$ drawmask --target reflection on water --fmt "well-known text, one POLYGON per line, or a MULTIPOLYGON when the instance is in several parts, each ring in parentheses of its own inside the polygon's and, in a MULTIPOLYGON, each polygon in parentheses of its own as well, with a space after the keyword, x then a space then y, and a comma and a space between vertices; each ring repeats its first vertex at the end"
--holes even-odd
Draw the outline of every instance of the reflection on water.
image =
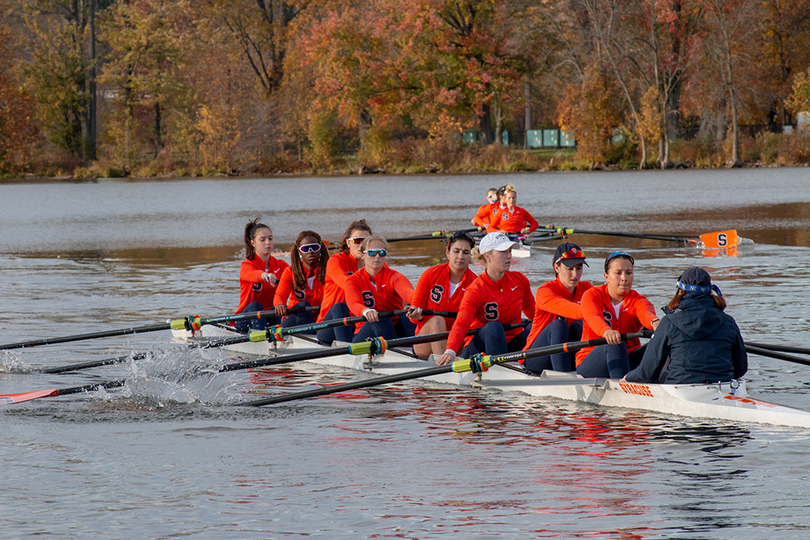
MULTIPOLYGON (((219 375, 207 371, 234 360, 226 351, 189 351, 160 332, 0 352, 0 366, 29 369, 151 351, 149 360, 62 375, 0 372, 2 393, 73 386, 120 377, 129 380, 125 390, 52 398, 1 410, 0 463, 5 474, 0 500, 0 527, 15 537, 66 531, 76 537, 288 538, 306 535, 333 538, 541 537, 548 538, 794 538, 806 536, 808 494, 805 431, 685 419, 486 391, 404 383, 262 408, 231 407, 247 398, 355 380, 354 374, 304 363, 219 375)), ((465 226, 487 187, 511 182, 518 186, 519 202, 543 223, 605 231, 699 233, 734 228, 757 243, 740 247, 735 257, 646 240, 575 234, 591 263, 583 279, 601 283, 601 258, 619 247, 637 255, 635 287, 660 307, 674 294, 676 277, 689 265, 703 265, 723 291, 744 336, 767 342, 807 346, 810 316, 806 294, 810 221, 803 169, 745 171, 690 171, 683 173, 540 174, 457 177, 188 181, 79 184, 3 185, 0 200, 0 339, 3 343, 155 323, 195 314, 214 318, 236 308, 243 225, 257 215, 272 224, 278 248, 285 249, 300 230, 313 229, 336 241, 351 220, 365 216, 376 230, 394 237, 465 226)), ((810 369, 751 355, 747 386, 756 397, 809 409, 810 369)), ((425 267, 442 261, 443 244, 437 241, 394 243, 388 262, 415 282, 425 267)), ((555 243, 540 243, 529 258, 513 262, 535 288, 552 277, 550 260, 555 243)))

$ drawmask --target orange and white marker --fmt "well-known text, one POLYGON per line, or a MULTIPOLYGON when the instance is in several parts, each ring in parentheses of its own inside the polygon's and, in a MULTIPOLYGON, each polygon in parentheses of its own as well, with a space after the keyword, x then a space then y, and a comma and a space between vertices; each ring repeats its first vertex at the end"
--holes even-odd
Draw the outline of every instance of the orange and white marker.
POLYGON ((736 230, 727 230, 718 232, 706 233, 700 235, 700 239, 705 248, 714 249, 726 249, 736 247, 738 243, 738 239, 736 230))

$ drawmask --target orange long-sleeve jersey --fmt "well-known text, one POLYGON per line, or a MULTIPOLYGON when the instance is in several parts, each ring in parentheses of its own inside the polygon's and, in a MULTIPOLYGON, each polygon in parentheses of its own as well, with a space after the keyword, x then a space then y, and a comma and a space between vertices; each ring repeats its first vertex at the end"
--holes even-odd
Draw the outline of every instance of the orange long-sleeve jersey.
MULTIPOLYGON (((642 327, 652 328, 652 321, 656 318, 654 306, 642 295, 633 290, 623 299, 617 319, 613 304, 605 284, 588 290, 582 295, 581 308, 584 323, 583 327, 582 340, 589 340, 603 337, 605 332, 610 329, 616 330, 622 333, 630 333, 639 331, 642 327)), ((576 364, 579 365, 594 347, 587 347, 579 351, 576 356, 576 364)), ((628 353, 640 347, 640 341, 637 337, 626 342, 628 353)))
POLYGON ((340 252, 333 255, 328 259, 324 287, 323 296, 317 322, 322 322, 325 316, 332 306, 338 303, 346 302, 345 290, 345 286, 347 278, 359 270, 358 261, 350 253, 340 252))
MULTIPOLYGON (((385 264, 381 270, 373 279, 364 268, 355 273, 346 280, 345 291, 347 304, 353 316, 363 316, 363 311, 369 308, 382 312, 403 309, 405 304, 412 301, 414 290, 413 286, 404 275, 391 269, 385 264)), ((364 323, 356 324, 355 332, 359 331, 364 323)))
POLYGON ((307 273, 307 283, 304 290, 295 289, 292 268, 288 267, 283 272, 279 283, 278 283, 274 297, 274 305, 285 304, 289 307, 293 307, 298 303, 302 301, 308 302, 310 306, 319 306, 323 298, 323 291, 324 285, 317 279, 317 268, 307 273))
MULTIPOLYGON (((451 297, 450 292, 450 265, 446 263, 431 267, 424 271, 418 281, 412 301, 412 305, 419 308, 437 311, 458 312, 466 290, 478 276, 468 268, 451 297)), ((424 316, 422 320, 417 322, 417 334, 431 317, 424 316)), ((445 317, 446 328, 450 329, 454 322, 454 319, 445 317)))
MULTIPOLYGON (((525 313, 531 320, 535 313, 535 304, 528 279, 521 272, 507 271, 499 281, 492 281, 485 271, 468 287, 460 306, 457 318, 448 337, 447 348, 459 353, 462 346, 469 342, 473 337, 465 335, 469 329, 477 329, 492 321, 497 321, 503 324, 517 323, 521 322, 521 313, 525 313)), ((507 342, 522 332, 521 327, 506 331, 507 342)))
POLYGON ((274 274, 279 279, 284 270, 290 266, 286 263, 271 256, 267 264, 255 255, 250 259, 243 261, 240 268, 240 301, 236 314, 240 313, 249 304, 256 301, 260 302, 265 310, 270 310, 274 306, 273 302, 276 288, 268 282, 262 281, 261 275, 266 272, 274 274))
POLYGON ((480 227, 487 227, 491 222, 505 207, 500 206, 499 202, 493 202, 481 206, 473 219, 475 224, 480 227))
POLYGON ((512 211, 505 209, 495 216, 487 228, 487 232, 493 232, 502 231, 510 233, 516 233, 521 232, 523 228, 528 227, 530 233, 538 228, 538 223, 527 210, 516 205, 512 211))
POLYGON ((538 288, 536 295, 535 313, 532 325, 532 329, 527 339, 527 343, 523 350, 528 350, 531 345, 543 329, 559 317, 564 317, 569 325, 573 322, 582 318, 580 302, 584 293, 594 286, 589 282, 580 281, 573 292, 567 290, 558 279, 545 283, 538 288))

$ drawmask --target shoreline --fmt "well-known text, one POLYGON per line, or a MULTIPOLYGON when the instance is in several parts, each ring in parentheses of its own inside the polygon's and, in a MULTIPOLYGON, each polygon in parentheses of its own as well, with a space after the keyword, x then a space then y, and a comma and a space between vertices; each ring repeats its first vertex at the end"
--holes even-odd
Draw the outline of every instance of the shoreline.
POLYGON ((703 170, 783 168, 788 169, 810 167, 810 163, 798 163, 792 164, 753 162, 721 167, 700 166, 678 162, 665 169, 654 167, 643 169, 634 168, 626 169, 614 164, 598 163, 588 169, 551 167, 534 170, 503 170, 483 169, 445 172, 441 171, 410 172, 406 171, 388 172, 382 169, 349 173, 339 170, 328 172, 280 172, 264 174, 256 173, 234 174, 218 173, 211 175, 178 176, 167 174, 152 176, 94 176, 79 178, 69 175, 47 176, 28 175, 21 177, 0 178, 0 185, 64 183, 96 183, 100 181, 142 182, 190 180, 258 179, 307 178, 346 178, 384 176, 390 177, 399 176, 430 176, 434 177, 449 176, 518 175, 537 173, 597 172, 663 172, 677 170, 703 170))

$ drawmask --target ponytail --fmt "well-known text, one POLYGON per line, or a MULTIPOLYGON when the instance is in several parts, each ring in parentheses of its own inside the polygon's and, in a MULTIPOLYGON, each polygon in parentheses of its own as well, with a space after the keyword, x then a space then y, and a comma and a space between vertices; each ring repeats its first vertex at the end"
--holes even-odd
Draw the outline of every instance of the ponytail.
POLYGON ((366 223, 365 219, 363 219, 352 222, 346 230, 340 242, 339 247, 339 251, 343 253, 349 253, 348 240, 351 236, 352 231, 358 230, 366 232, 370 235, 373 234, 370 226, 366 223))
POLYGON ((259 218, 257 217, 245 226, 244 236, 246 251, 246 259, 252 259, 255 254, 255 247, 251 244, 259 230, 265 228, 272 231, 269 226, 259 222, 259 218))

